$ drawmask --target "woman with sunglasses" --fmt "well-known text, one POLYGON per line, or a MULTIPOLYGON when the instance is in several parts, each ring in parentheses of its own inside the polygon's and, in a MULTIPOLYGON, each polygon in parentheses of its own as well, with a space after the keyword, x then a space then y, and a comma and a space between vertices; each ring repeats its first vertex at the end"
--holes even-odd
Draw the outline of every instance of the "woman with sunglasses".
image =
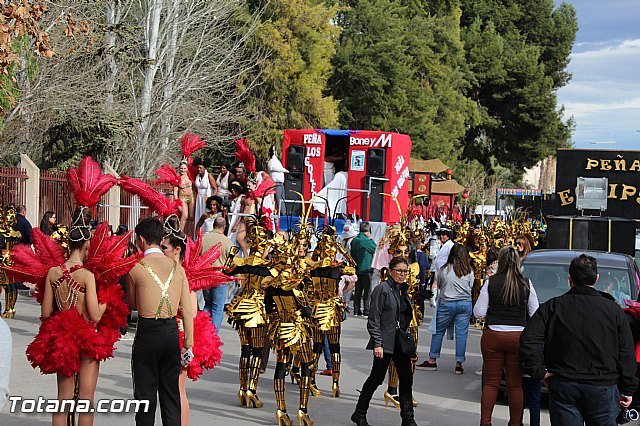
POLYGON ((373 350, 373 364, 371 372, 364 384, 351 420, 358 426, 369 426, 366 417, 371 399, 375 391, 384 381, 391 360, 395 363, 399 379, 399 389, 400 411, 403 426, 417 426, 414 417, 412 390, 413 378, 411 370, 411 358, 407 355, 400 353, 396 345, 396 336, 400 328, 406 333, 413 316, 412 306, 408 293, 408 287, 405 281, 409 271, 408 262, 405 258, 395 257, 389 262, 389 277, 372 291, 367 327, 370 337, 367 349, 373 350))
POLYGON ((531 244, 529 238, 525 235, 520 235, 515 238, 514 245, 517 251, 520 260, 524 259, 525 256, 532 251, 531 244))

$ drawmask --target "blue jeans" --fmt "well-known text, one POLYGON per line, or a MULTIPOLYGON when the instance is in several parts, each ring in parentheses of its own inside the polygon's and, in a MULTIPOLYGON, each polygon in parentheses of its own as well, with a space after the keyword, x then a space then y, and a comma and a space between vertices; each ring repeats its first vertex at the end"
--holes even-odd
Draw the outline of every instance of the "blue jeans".
POLYGON ((225 284, 209 290, 204 290, 203 293, 205 301, 204 311, 210 313, 213 322, 218 333, 222 322, 224 307, 227 295, 227 285, 225 284))
POLYGON ((617 426, 616 418, 620 411, 619 398, 619 393, 616 385, 602 386, 573 382, 553 375, 549 380, 549 413, 552 426, 581 426, 585 424, 591 426, 617 426))
POLYGON ((529 414, 529 422, 530 426, 540 426, 540 411, 541 389, 542 385, 540 380, 529 377, 522 377, 522 385, 525 408, 528 408, 529 414))
POLYGON ((328 339, 327 334, 324 334, 324 342, 323 351, 326 364, 326 369, 328 370, 332 370, 331 354, 330 352, 328 339))
POLYGON ((440 301, 437 309, 436 324, 436 333, 432 336, 429 357, 437 359, 440 355, 443 339, 447 328, 453 323, 455 327, 456 353, 456 362, 464 362, 465 358, 467 339, 472 308, 472 303, 469 299, 468 301, 456 301, 448 302, 440 301))

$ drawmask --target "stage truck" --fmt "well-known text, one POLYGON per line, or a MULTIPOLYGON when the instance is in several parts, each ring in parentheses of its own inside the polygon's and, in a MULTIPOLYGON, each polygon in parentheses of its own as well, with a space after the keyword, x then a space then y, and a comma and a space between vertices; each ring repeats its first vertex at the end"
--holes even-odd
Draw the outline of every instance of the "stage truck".
POLYGON ((409 198, 408 193, 409 165, 412 143, 408 135, 392 132, 356 130, 324 130, 285 130, 282 150, 283 164, 289 171, 285 178, 285 195, 287 212, 299 216, 301 203, 294 191, 302 193, 307 201, 317 194, 319 195, 314 202, 314 216, 319 217, 334 217, 364 220, 375 222, 395 223, 401 219, 394 199, 381 194, 386 193, 397 198, 403 209, 407 206, 409 198))

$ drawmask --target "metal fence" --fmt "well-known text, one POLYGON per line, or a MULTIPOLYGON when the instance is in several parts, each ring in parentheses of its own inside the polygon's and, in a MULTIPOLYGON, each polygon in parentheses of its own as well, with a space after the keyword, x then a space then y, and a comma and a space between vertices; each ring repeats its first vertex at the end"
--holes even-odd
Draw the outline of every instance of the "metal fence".
POLYGON ((71 198, 69 187, 65 172, 57 171, 40 170, 39 218, 43 217, 46 211, 53 211, 56 215, 58 223, 67 225, 71 223, 71 215, 74 204, 71 198))
MULTIPOLYGON (((133 194, 121 188, 120 191, 120 224, 126 225, 129 229, 133 229, 141 219, 151 216, 149 209, 142 205, 139 198, 133 194)), ((167 183, 156 183, 149 179, 147 183, 155 190, 173 199, 173 187, 167 183)))
POLYGON ((26 181, 28 176, 25 169, 14 167, 0 167, 0 198, 1 202, 0 206, 4 206, 9 204, 20 205, 24 205, 26 201, 26 181))

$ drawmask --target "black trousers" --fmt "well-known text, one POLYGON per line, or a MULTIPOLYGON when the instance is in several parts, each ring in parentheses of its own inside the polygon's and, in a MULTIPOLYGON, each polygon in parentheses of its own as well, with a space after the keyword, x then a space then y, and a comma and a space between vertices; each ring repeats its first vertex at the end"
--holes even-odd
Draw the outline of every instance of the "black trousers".
POLYGON ((367 314, 369 310, 369 296, 371 285, 371 271, 366 273, 357 273, 357 281, 355 286, 354 305, 354 313, 357 314, 362 313, 361 308, 361 299, 364 298, 364 313, 367 314))
POLYGON ((384 381, 391 361, 393 359, 399 378, 399 397, 401 416, 403 420, 414 419, 412 391, 413 377, 411 370, 411 361, 409 357, 403 355, 384 353, 383 358, 374 358, 371 372, 364 384, 356 406, 357 411, 365 415, 368 410, 369 405, 375 391, 384 381))
POLYGON ((134 394, 135 399, 149 401, 149 412, 138 412, 135 417, 137 426, 154 425, 157 400, 159 395, 162 422, 164 426, 180 426, 181 420, 181 409, 178 383, 181 363, 178 327, 175 318, 162 319, 138 318, 139 320, 132 353, 132 367, 134 394))

